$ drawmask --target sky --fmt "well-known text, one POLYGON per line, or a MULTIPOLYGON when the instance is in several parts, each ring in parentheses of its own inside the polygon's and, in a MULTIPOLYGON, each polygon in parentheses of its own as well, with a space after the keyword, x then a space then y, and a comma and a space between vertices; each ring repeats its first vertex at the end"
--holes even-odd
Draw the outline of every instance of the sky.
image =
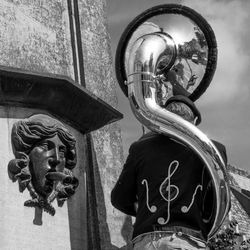
MULTIPOLYGON (((229 164, 250 172, 250 163, 249 159, 250 151, 250 83, 249 79, 250 67, 250 34, 249 30, 250 20, 250 1, 244 0, 164 0, 107 0, 108 20, 108 25, 111 38, 111 46, 114 59, 118 42, 122 33, 130 21, 146 9, 160 4, 175 3, 184 5, 190 7, 199 13, 206 19, 213 29, 216 37, 218 48, 218 59, 217 66, 214 77, 207 90, 195 103, 202 115, 202 122, 198 127, 210 138, 219 141, 226 146, 229 164)), ((118 105, 118 110, 124 114, 124 119, 120 121, 122 132, 124 151, 126 157, 130 143, 139 138, 142 134, 141 124, 135 118, 130 109, 129 102, 117 85, 118 105)))

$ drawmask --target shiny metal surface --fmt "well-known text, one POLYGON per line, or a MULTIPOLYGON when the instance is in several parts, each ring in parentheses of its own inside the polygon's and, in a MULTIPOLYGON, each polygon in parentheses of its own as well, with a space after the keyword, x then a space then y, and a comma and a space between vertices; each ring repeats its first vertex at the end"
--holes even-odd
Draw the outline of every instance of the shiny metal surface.
POLYGON ((128 85, 130 105, 133 112, 137 119, 148 128, 159 133, 162 133, 179 140, 194 150, 203 161, 212 179, 214 193, 216 198, 215 209, 214 222, 210 230, 209 237, 211 237, 217 232, 224 220, 229 210, 230 198, 229 188, 227 182, 226 166, 220 154, 217 149, 205 134, 192 124, 186 121, 182 118, 168 111, 160 106, 159 101, 157 97, 158 79, 154 79, 147 73, 136 74, 134 72, 129 76, 130 84, 128 85), (150 83, 148 78, 152 79, 150 83), (144 75, 146 79, 144 82, 144 75))
MULTIPOLYGON (((154 76, 161 76, 160 88, 162 88, 163 98, 163 102, 172 95, 177 94, 181 94, 189 97, 199 85, 204 77, 206 71, 208 56, 208 46, 204 34, 201 29, 188 18, 180 15, 172 14, 165 14, 150 18, 150 19, 139 26, 133 34, 127 47, 125 55, 126 72, 128 76, 130 71, 128 68, 130 64, 128 55, 135 53, 134 47, 139 46, 138 43, 144 43, 149 40, 144 37, 164 34, 165 38, 162 37, 162 41, 159 45, 151 36, 151 44, 150 49, 159 46, 158 55, 153 55, 147 58, 141 58, 142 62, 136 62, 145 65, 143 70, 147 70, 147 67, 150 67, 153 61, 155 67, 154 70, 154 76), (167 45, 166 47, 163 41, 164 39, 167 45)), ((143 50, 147 54, 151 52, 143 50)), ((133 55, 138 57, 138 49, 137 51, 137 55, 133 55)))
POLYGON ((125 60, 124 64, 127 77, 128 96, 133 113, 140 122, 151 130, 161 133, 179 140, 191 148, 202 160, 206 168, 210 175, 213 185, 213 191, 216 198, 214 220, 209 233, 209 238, 213 236, 218 230, 223 222, 229 210, 230 204, 230 196, 225 163, 217 149, 205 134, 196 127, 179 116, 172 113, 163 108, 163 106, 167 99, 173 95, 180 94, 188 96, 195 90, 200 83, 206 69, 208 50, 207 44, 202 32, 198 26, 186 17, 180 15, 170 14, 158 15, 143 23, 136 29, 127 44, 124 56, 125 60))

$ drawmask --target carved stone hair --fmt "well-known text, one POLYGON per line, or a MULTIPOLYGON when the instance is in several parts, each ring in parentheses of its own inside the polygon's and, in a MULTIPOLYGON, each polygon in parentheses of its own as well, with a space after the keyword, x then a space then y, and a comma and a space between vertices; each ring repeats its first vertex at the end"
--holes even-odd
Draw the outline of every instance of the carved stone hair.
POLYGON ((15 159, 11 160, 8 165, 8 171, 9 177, 13 182, 18 181, 19 187, 19 191, 22 192, 27 188, 30 194, 32 199, 25 201, 24 205, 30 207, 38 207, 42 208, 51 215, 55 215, 55 209, 51 204, 55 198, 57 199, 59 207, 63 205, 64 201, 74 194, 79 182, 78 180, 73 174, 71 170, 76 166, 77 159, 76 154, 76 141, 72 134, 63 126, 63 124, 49 116, 43 115, 35 115, 27 119, 16 122, 13 126, 11 136, 13 152, 15 156, 15 159), (65 181, 59 182, 48 197, 44 197, 37 192, 34 187, 32 181, 32 176, 29 168, 30 164, 29 154, 36 145, 41 141, 45 139, 52 138, 57 135, 66 148, 65 157, 65 168, 62 173, 65 177, 65 181))
POLYGON ((17 159, 20 152, 24 153, 28 155, 35 145, 40 141, 46 138, 51 138, 57 135, 66 147, 67 151, 65 155, 66 163, 65 167, 71 170, 75 167, 76 163, 76 142, 74 137, 63 127, 58 124, 53 125, 49 126, 42 124, 44 123, 26 120, 17 122, 13 125, 11 137, 12 137, 12 145, 14 154, 17 159))

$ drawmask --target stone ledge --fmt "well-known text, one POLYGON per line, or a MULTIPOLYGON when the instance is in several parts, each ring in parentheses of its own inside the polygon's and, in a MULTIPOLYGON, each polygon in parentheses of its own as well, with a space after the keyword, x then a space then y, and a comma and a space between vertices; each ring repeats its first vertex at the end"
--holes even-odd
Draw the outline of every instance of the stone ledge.
POLYGON ((250 178, 250 173, 247 171, 236 167, 229 164, 227 165, 227 169, 231 172, 235 174, 239 174, 237 175, 243 176, 247 178, 250 178))
POLYGON ((7 106, 18 106, 46 110, 57 118, 67 123, 84 134, 100 128, 105 125, 123 118, 122 114, 99 98, 90 92, 85 88, 77 84, 71 79, 68 77, 59 75, 43 73, 35 73, 20 69, 0 66, 0 105, 7 106))

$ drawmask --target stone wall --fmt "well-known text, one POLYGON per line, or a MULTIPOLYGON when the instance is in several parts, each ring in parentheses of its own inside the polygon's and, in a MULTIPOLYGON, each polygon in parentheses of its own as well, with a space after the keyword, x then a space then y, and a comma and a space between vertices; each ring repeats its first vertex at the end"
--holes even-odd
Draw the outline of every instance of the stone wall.
MULTIPOLYGON (((120 173, 124 159, 123 158, 122 143, 121 138, 120 127, 118 123, 114 123, 92 133, 96 159, 94 166, 95 170, 96 186, 96 194, 98 215, 100 226, 99 228, 101 245, 102 249, 126 249, 131 231, 131 223, 130 218, 128 218, 113 208, 110 202, 110 193, 112 188, 120 173)), ((84 64, 84 68, 86 87, 99 97, 112 106, 117 108, 117 100, 115 91, 117 82, 114 77, 114 73, 112 67, 112 59, 110 41, 110 37, 107 28, 107 22, 106 1, 101 1, 81 0, 79 2, 80 22, 82 29, 81 35, 83 44, 84 64)))
MULTIPOLYGON (((244 234, 249 238, 250 238, 250 228, 249 226, 250 222, 250 218, 246 211, 243 208, 239 202, 233 194, 232 195, 232 205, 231 210, 232 214, 232 218, 236 219, 239 223, 239 228, 240 232, 244 234)), ((250 175, 247 171, 239 169, 233 166, 228 165, 228 169, 230 176, 230 180, 232 185, 237 188, 244 189, 250 191, 250 175)))
MULTIPOLYGON (((106 126, 99 130, 87 135, 83 135, 66 124, 76 137, 78 145, 79 162, 75 171, 81 177, 81 181, 78 193, 69 202, 64 208, 57 208, 58 212, 53 218, 44 214, 44 221, 42 226, 33 225, 32 220, 34 211, 23 206, 25 195, 20 194, 17 189, 17 185, 13 184, 8 178, 6 169, 8 161, 13 157, 11 148, 10 133, 13 122, 37 113, 46 113, 45 111, 24 108, 8 107, 0 107, 1 129, 1 179, 0 206, 2 215, 0 221, 1 226, 0 249, 54 249, 97 249, 126 249, 127 242, 130 235, 130 220, 113 208, 110 202, 110 192, 121 170, 123 159, 122 146, 119 123, 114 123, 106 126)), ((75 79, 76 74, 70 29, 69 12, 68 4, 76 1, 58 0, 54 1, 46 0, 2 0, 0 4, 0 66, 20 68, 33 72, 59 74, 75 79)), ((83 65, 85 76, 83 81, 87 89, 113 107, 117 108, 117 103, 114 74, 112 70, 112 62, 109 35, 107 31, 106 4, 105 0, 97 1, 81 0, 78 1, 83 57, 83 65)))
POLYGON ((73 66, 71 46, 67 2, 62 0, 58 1, 42 0, 44 1, 15 0, 2 0, 0 6, 0 21, 1 25, 0 34, 0 65, 15 67, 33 71, 66 75, 66 76, 73 77, 73 66))

